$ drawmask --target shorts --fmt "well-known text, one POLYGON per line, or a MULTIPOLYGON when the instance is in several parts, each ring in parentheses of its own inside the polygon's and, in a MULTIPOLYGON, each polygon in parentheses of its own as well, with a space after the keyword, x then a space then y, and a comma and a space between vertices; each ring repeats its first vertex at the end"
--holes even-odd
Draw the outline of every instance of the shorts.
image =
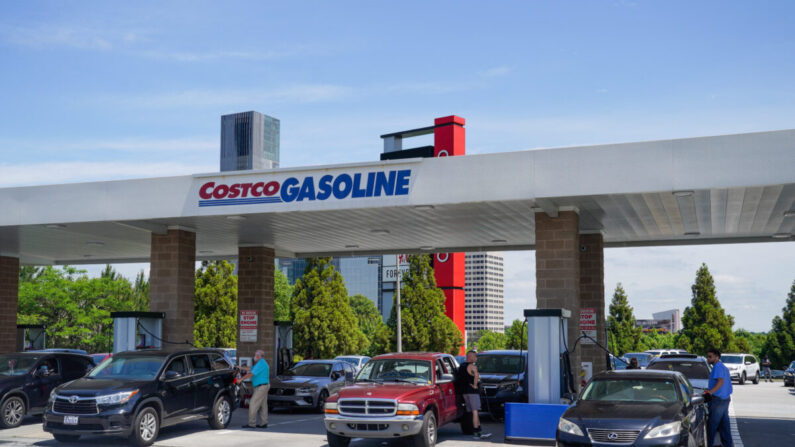
POLYGON ((467 412, 477 411, 481 411, 481 404, 480 395, 475 393, 469 394, 463 394, 464 401, 466 405, 467 412))

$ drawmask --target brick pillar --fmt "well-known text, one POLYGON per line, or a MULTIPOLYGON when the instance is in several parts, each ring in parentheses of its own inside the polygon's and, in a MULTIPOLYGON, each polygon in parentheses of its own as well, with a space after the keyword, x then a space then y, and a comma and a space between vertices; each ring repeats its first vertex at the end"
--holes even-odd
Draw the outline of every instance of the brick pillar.
POLYGON ((275 349, 274 302, 274 249, 267 247, 239 247, 238 264, 238 328, 240 328, 240 316, 243 311, 257 311, 257 327, 256 342, 241 341, 241 334, 238 330, 237 353, 238 357, 252 357, 257 349, 263 349, 270 368, 271 376, 276 372, 275 349))
MULTIPOLYGON (((580 308, 593 308, 596 312, 596 339, 602 346, 607 347, 605 332, 604 260, 604 243, 602 234, 586 234, 580 236, 580 308)), ((607 370, 606 353, 594 344, 583 344, 584 339, 581 343, 582 349, 581 361, 586 362, 592 362, 594 374, 607 370)))
MULTIPOLYGON (((195 233, 188 231, 176 229, 169 229, 166 235, 152 234, 151 243, 150 278, 150 302, 149 306, 151 311, 165 312, 165 318, 163 322, 163 339, 173 342, 193 342, 195 279, 195 233)), ((163 343, 164 348, 170 345, 163 343)))
MULTIPOLYGON (((571 311, 572 315, 568 322, 568 345, 570 349, 578 336, 580 300, 580 271, 578 215, 575 211, 560 211, 559 217, 553 218, 542 212, 536 212, 535 217, 536 257, 536 283, 537 309, 563 308, 571 311)), ((581 349, 576 349, 570 356, 572 372, 575 376, 575 386, 579 387, 580 357, 581 349)), ((534 342, 528 339, 528 343, 534 342)))
POLYGON ((19 279, 19 258, 0 256, 0 353, 11 353, 17 351, 17 321, 18 301, 19 279))

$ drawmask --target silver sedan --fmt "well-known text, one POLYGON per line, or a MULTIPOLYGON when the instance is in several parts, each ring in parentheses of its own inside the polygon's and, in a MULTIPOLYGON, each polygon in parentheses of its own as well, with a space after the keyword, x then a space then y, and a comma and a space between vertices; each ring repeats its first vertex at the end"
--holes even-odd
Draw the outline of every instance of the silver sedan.
POLYGON ((352 366, 344 361, 332 360, 308 360, 300 362, 272 380, 267 403, 270 408, 277 407, 294 407, 313 408, 323 411, 323 406, 328 396, 337 392, 341 388, 354 382, 354 371, 352 366))

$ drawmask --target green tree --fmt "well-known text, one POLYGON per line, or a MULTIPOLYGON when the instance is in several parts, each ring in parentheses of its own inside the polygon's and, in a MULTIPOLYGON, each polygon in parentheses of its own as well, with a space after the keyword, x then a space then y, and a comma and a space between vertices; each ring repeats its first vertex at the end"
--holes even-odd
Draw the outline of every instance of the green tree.
POLYGON ((739 349, 743 352, 748 352, 753 354, 757 357, 760 358, 763 352, 765 342, 767 338, 767 333, 763 332, 752 332, 742 329, 738 329, 734 331, 734 337, 736 345, 740 348, 745 345, 742 343, 747 343, 748 348, 744 349, 739 349))
POLYGON ((363 295, 358 294, 349 298, 350 305, 356 316, 358 321, 358 326, 367 339, 367 345, 364 351, 365 355, 372 356, 385 352, 388 345, 389 336, 388 330, 384 331, 387 327, 373 301, 363 295))
POLYGON ((691 305, 685 309, 682 320, 683 326, 676 344, 691 352, 701 355, 706 355, 707 349, 716 348, 723 352, 729 352, 738 350, 734 341, 732 329, 734 322, 732 316, 725 313, 717 297, 713 278, 706 264, 702 264, 697 272, 695 282, 691 287, 692 294, 691 305))
POLYGON ((367 343, 365 336, 359 328, 357 319, 349 303, 347 290, 342 276, 331 263, 331 258, 310 258, 303 277, 296 281, 292 302, 292 307, 294 318, 294 344, 296 352, 306 358, 332 358, 338 355, 362 353, 367 343))
POLYGON ((119 275, 108 266, 99 278, 89 278, 85 271, 69 266, 59 268, 49 267, 39 268, 23 268, 20 272, 18 311, 18 322, 22 324, 43 324, 47 326, 47 347, 84 349, 90 352, 104 352, 110 349, 112 338, 112 320, 109 313, 116 311, 138 311, 145 310, 135 300, 132 285, 127 279, 119 275))
POLYGON ((772 363, 776 367, 781 368, 789 364, 795 357, 795 281, 793 281, 785 305, 782 309, 782 315, 774 317, 771 330, 767 336, 761 353, 768 355, 772 363))
POLYGON ((137 275, 133 285, 133 298, 134 304, 137 309, 145 310, 149 310, 149 302, 150 284, 148 280, 145 276, 142 269, 137 275))
POLYGON ((508 338, 504 333, 495 332, 487 329, 483 329, 478 332, 478 337, 475 343, 476 348, 480 352, 491 350, 506 349, 508 338))
POLYGON ((285 274, 280 271, 275 269, 274 272, 274 321, 291 321, 291 304, 293 292, 293 286, 289 284, 289 282, 285 274))
POLYGON ((528 350, 527 337, 527 328, 523 321, 515 319, 510 327, 505 330, 506 338, 506 348, 516 350, 528 350))
POLYGON ((641 341, 642 329, 636 325, 633 308, 630 305, 626 294, 621 283, 618 283, 615 290, 609 309, 608 326, 609 324, 609 349, 616 356, 621 356, 629 352, 635 352, 644 350, 641 341))
POLYGON ((676 335, 672 333, 664 332, 657 330, 652 330, 642 334, 641 341, 642 346, 640 350, 663 349, 672 349, 676 347, 676 335))
MULTIPOLYGON (((403 351, 425 351, 444 352, 453 354, 458 353, 463 342, 461 332, 455 324, 445 313, 445 296, 441 289, 437 288, 433 269, 430 264, 430 255, 409 255, 409 271, 405 273, 401 285, 402 345, 403 351)), ((388 325, 393 335, 392 342, 396 346, 396 305, 393 306, 388 325)))
POLYGON ((203 261, 195 276, 194 325, 194 345, 198 347, 236 347, 237 323, 237 277, 234 273, 234 265, 226 261, 203 261))

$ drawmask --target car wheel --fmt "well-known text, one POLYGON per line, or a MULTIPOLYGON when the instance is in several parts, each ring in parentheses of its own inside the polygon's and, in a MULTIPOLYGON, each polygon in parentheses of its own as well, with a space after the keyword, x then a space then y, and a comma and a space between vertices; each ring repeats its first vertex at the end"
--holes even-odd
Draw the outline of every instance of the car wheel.
POLYGON ((0 412, 2 417, 0 417, 0 425, 3 428, 14 428, 20 425, 26 413, 26 406, 24 400, 18 396, 11 396, 3 402, 0 412))
POLYGON ((760 373, 757 371, 753 380, 753 384, 759 384, 760 380, 760 373))
POLYGON ((423 424, 420 433, 414 436, 414 447, 431 447, 435 446, 438 434, 435 414, 431 411, 427 411, 423 417, 423 424))
POLYGON ((468 435, 474 435, 473 418, 473 414, 470 412, 466 412, 460 417, 461 430, 463 434, 468 435))
POLYGON ((216 401, 209 419, 208 420, 210 426, 214 429, 222 429, 227 427, 231 421, 232 407, 227 396, 220 396, 216 401))
POLYGON ((740 377, 739 381, 739 385, 744 385, 746 380, 746 374, 747 373, 743 372, 740 377))
POLYGON ((53 434, 54 438, 58 441, 67 443, 71 442, 75 442, 79 440, 80 436, 80 435, 57 434, 53 434))
POLYGON ((328 397, 328 393, 325 389, 320 391, 320 393, 318 397, 317 404, 317 410, 321 413, 325 412, 324 411, 324 406, 326 401, 328 397))
POLYGON ((329 447, 346 447, 350 444, 351 438, 343 436, 336 435, 327 431, 327 439, 329 447))
POLYGON ((137 415, 134 420, 133 427, 133 433, 131 439, 132 443, 140 447, 150 446, 155 440, 159 432, 159 425, 160 423, 157 411, 152 407, 144 407, 137 415))

